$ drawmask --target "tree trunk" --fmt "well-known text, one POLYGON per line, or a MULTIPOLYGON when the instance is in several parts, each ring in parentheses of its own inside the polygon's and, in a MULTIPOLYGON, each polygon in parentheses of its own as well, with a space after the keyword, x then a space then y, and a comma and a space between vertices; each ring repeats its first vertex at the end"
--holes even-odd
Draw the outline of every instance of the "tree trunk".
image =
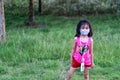
POLYGON ((39 0, 38 5, 38 14, 41 15, 41 11, 42 7, 41 9, 42 4, 41 0, 39 0))
POLYGON ((4 1, 2 0, 0 0, 0 42, 4 42, 5 40, 5 24, 4 11, 4 1))
POLYGON ((34 25, 34 11, 33 0, 29 0, 29 25, 34 25))

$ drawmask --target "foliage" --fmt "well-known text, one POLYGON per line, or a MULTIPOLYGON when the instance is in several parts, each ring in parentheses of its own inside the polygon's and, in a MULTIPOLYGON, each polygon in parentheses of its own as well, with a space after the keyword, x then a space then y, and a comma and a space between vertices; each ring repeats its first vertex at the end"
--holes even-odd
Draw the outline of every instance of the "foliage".
MULTIPOLYGON (((46 14, 59 15, 66 15, 70 16, 75 15, 82 15, 97 14, 111 14, 116 13, 117 9, 117 2, 116 4, 115 0, 42 0, 42 14, 46 14)), ((11 12, 14 14, 18 14, 21 12, 18 12, 22 10, 21 14, 27 14, 28 12, 28 0, 4 0, 5 2, 5 7, 9 9, 9 8, 14 11, 11 12), (18 10, 16 11, 13 10, 16 8, 18 8, 18 10)), ((34 5, 36 13, 37 15, 38 7, 38 0, 34 0, 34 5)))
POLYGON ((116 2, 117 6, 117 13, 120 14, 120 0, 119 0, 116 2))
POLYGON ((69 2, 69 3, 66 1, 62 0, 61 3, 59 0, 55 0, 49 1, 51 0, 47 1, 49 0, 44 0, 43 3, 43 4, 46 3, 44 6, 45 9, 43 9, 43 12, 45 12, 49 14, 49 11, 49 10, 53 12, 50 12, 51 13, 57 15, 64 15, 62 14, 67 15, 81 15, 86 14, 84 15, 91 14, 100 14, 111 13, 115 13, 116 9, 115 10, 116 6, 114 5, 117 5, 112 3, 115 1, 109 0, 68 0, 69 2))

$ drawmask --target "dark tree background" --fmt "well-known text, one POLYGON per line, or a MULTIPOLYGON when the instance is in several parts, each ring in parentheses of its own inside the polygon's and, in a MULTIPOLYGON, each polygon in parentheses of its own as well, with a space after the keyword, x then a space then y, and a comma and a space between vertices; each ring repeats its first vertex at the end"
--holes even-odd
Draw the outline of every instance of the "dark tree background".
POLYGON ((42 8, 40 7, 42 7, 42 3, 41 0, 39 0, 38 3, 38 14, 41 15, 42 8))
POLYGON ((29 0, 29 17, 28 22, 29 20, 29 25, 34 25, 35 24, 34 19, 34 7, 33 0, 29 0))

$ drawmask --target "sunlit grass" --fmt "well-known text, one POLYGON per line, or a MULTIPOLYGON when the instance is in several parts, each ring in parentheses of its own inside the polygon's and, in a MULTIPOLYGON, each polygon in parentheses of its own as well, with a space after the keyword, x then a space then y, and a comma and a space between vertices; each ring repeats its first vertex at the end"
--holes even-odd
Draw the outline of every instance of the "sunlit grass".
MULTIPOLYGON (((73 18, 63 17, 44 16, 40 17, 36 16, 36 23, 44 24, 46 26, 44 27, 34 29, 30 28, 24 28, 20 25, 24 25, 24 20, 27 20, 24 18, 22 19, 18 17, 15 23, 14 21, 14 17, 10 22, 8 18, 6 20, 7 27, 6 30, 7 36, 6 34, 7 39, 6 43, 2 44, 0 44, 0 77, 1 75, 0 80, 63 80, 65 77, 69 68, 70 64, 70 54, 72 46, 74 40, 75 30, 77 24, 80 19, 85 19, 82 17, 83 18, 71 17, 73 18), (18 22, 20 21, 21 23, 18 22)), ((99 16, 101 17, 86 17, 91 23, 93 28, 94 34, 93 38, 94 42, 94 58, 96 66, 95 68, 90 70, 90 76, 91 80, 118 80, 120 79, 119 75, 120 75, 119 69, 120 65, 119 59, 120 59, 119 55, 120 49, 120 26, 119 28, 120 22, 119 24, 120 19, 117 17, 110 16, 104 17, 99 16)), ((73 80, 83 79, 83 72, 82 74, 78 69, 72 79, 73 80)))

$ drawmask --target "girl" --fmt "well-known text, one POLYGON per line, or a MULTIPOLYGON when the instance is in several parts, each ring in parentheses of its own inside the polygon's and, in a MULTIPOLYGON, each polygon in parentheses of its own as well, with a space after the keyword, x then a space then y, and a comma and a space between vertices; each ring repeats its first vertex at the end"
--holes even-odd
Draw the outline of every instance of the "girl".
POLYGON ((93 43, 92 34, 93 36, 92 29, 90 23, 86 20, 81 20, 78 24, 76 30, 76 34, 75 36, 73 48, 71 54, 71 66, 68 74, 65 80, 70 80, 70 79, 73 75, 76 69, 80 67, 81 67, 81 71, 84 71, 84 80, 89 80, 89 69, 94 67, 93 54, 93 43))

